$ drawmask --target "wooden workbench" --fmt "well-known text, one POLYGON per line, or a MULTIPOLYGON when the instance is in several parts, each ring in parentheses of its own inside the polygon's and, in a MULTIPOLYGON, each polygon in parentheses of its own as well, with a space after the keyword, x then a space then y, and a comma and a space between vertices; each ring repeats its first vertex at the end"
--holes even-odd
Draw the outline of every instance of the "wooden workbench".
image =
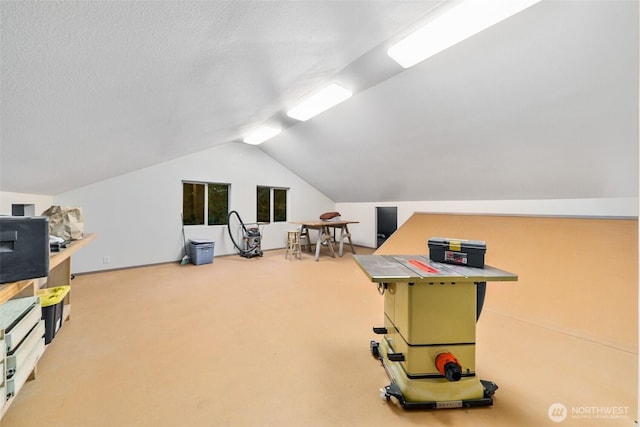
MULTIPOLYGON (((43 286, 48 288, 60 286, 66 286, 70 285, 71 277, 71 256, 96 238, 96 234, 87 234, 80 240, 75 240, 70 243, 69 247, 59 252, 54 252, 50 254, 49 265, 49 274, 45 285, 43 286)), ((0 304, 17 297, 34 296, 39 287, 37 278, 10 283, 0 284, 0 304)), ((65 307, 67 312, 65 314, 68 319, 70 307, 65 307)), ((68 299, 65 305, 70 305, 68 299)))
POLYGON ((348 224, 356 224, 360 222, 356 221, 342 220, 330 221, 313 220, 315 221, 291 221, 291 223, 301 225, 303 234, 307 229, 314 229, 318 230, 318 237, 316 242, 315 261, 319 261, 320 249, 323 244, 328 246, 331 256, 335 258, 335 253, 333 247, 333 241, 330 228, 340 228, 339 249, 339 256, 343 255, 344 238, 347 238, 353 254, 355 254, 355 250, 352 243, 350 234, 348 230, 348 224))
MULTIPOLYGON (((59 252, 50 253, 49 264, 49 273, 43 286, 41 287, 48 288, 63 286, 69 286, 71 279, 71 256, 89 243, 95 238, 95 234, 87 234, 83 239, 72 241, 67 248, 59 252)), ((35 278, 0 285, 0 306, 15 298, 34 297, 41 286, 41 279, 35 278)), ((39 357, 43 353, 39 352, 36 356, 38 357, 25 364, 28 370, 24 373, 30 373, 26 379, 26 381, 35 379, 39 357)), ((62 321, 70 319, 70 292, 64 297, 62 321)), ((15 400, 15 395, 13 395, 4 402, 4 405, 0 404, 0 419, 15 400)), ((5 373, 3 368, 0 372, 4 377, 5 373)), ((36 354, 34 349, 30 357, 36 354)), ((19 388, 16 388, 15 393, 18 394, 19 388)), ((40 311, 38 308, 38 317, 40 317, 40 311)), ((42 344, 44 347, 44 338, 42 338, 42 344)), ((6 386, 7 379, 5 377, 4 382, 6 386)), ((6 363, 3 357, 1 360, 6 363)))

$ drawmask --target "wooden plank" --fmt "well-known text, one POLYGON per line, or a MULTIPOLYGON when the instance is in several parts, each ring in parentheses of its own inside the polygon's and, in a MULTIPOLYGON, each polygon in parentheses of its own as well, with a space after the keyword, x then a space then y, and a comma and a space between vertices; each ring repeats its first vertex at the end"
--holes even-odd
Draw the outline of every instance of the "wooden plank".
MULTIPOLYGON (((52 271, 58 266, 64 262, 69 260, 72 255, 90 242, 95 239, 96 235, 92 233, 87 235, 81 240, 73 241, 68 248, 60 252, 54 253, 50 256, 50 266, 49 264, 50 275, 53 276, 53 286, 68 285, 68 276, 70 275, 70 264, 62 271, 52 271), (65 281, 61 276, 67 277, 65 281)), ((22 281, 4 284, 0 285, 0 304, 1 304, 25 292, 23 296, 30 296, 35 295, 35 280, 31 279, 22 281), (32 292, 28 293, 31 287, 32 292)))
POLYGON ((80 249, 95 239, 96 235, 92 233, 93 234, 87 234, 83 239, 79 240, 72 241, 69 246, 69 247, 59 252, 52 253, 50 257, 50 270, 54 269, 57 266, 70 257, 80 249))
POLYGON ((23 296, 33 296, 35 293, 35 280, 27 280, 16 282, 4 284, 0 286, 0 305, 11 299, 23 293, 24 291, 25 295, 23 296), (29 289, 31 289, 31 293, 29 293, 29 289))
POLYGON ((311 221, 288 221, 291 223, 305 226, 309 228, 333 227, 338 227, 350 224, 356 224, 360 222, 356 221, 345 220, 335 221, 326 221, 315 220, 311 221))

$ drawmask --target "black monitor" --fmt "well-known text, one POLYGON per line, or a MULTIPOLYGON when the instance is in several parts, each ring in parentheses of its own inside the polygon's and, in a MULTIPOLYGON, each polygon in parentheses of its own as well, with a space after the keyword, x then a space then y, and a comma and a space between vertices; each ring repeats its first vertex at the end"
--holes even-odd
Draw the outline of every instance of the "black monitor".
POLYGON ((49 217, 26 217, 0 216, 0 283, 7 283, 48 276, 49 270, 49 217))

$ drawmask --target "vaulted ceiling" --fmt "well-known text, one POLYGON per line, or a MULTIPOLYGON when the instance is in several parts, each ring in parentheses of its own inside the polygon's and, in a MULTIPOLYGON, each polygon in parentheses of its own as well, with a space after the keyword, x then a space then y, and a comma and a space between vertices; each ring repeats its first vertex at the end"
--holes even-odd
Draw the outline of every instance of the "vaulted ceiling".
POLYGON ((279 122, 286 131, 258 147, 336 201, 360 201, 623 197, 638 197, 638 2, 634 0, 603 1, 545 1, 405 71, 385 54, 388 45, 424 21, 443 1, 248 1, 118 2, 1 2, 1 93, 0 190, 53 195, 163 161, 241 139, 249 129, 264 122, 279 122), (283 113, 309 92, 334 79, 353 89, 354 97, 305 123, 289 119, 283 113))

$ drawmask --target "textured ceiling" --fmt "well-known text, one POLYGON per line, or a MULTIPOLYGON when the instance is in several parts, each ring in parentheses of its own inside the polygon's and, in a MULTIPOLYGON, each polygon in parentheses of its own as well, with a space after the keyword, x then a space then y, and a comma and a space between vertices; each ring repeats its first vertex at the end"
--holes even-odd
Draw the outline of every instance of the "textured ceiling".
POLYGON ((426 13, 439 2, 428 1, 180 1, 1 2, 2 155, 1 190, 49 195, 240 138, 251 126, 269 118, 324 83, 340 70, 426 13), (45 172, 53 164, 59 164, 55 175, 45 172))
POLYGON ((362 201, 604 197, 638 197, 638 5, 636 0, 566 2, 547 0, 406 71, 384 55, 389 42, 419 23, 441 1, 325 1, 1 2, 1 94, 0 190, 51 195, 240 138, 251 126, 275 118, 291 128, 259 147, 336 201, 362 201), (356 90, 353 98, 310 121, 298 124, 282 116, 284 110, 335 76, 356 90))

